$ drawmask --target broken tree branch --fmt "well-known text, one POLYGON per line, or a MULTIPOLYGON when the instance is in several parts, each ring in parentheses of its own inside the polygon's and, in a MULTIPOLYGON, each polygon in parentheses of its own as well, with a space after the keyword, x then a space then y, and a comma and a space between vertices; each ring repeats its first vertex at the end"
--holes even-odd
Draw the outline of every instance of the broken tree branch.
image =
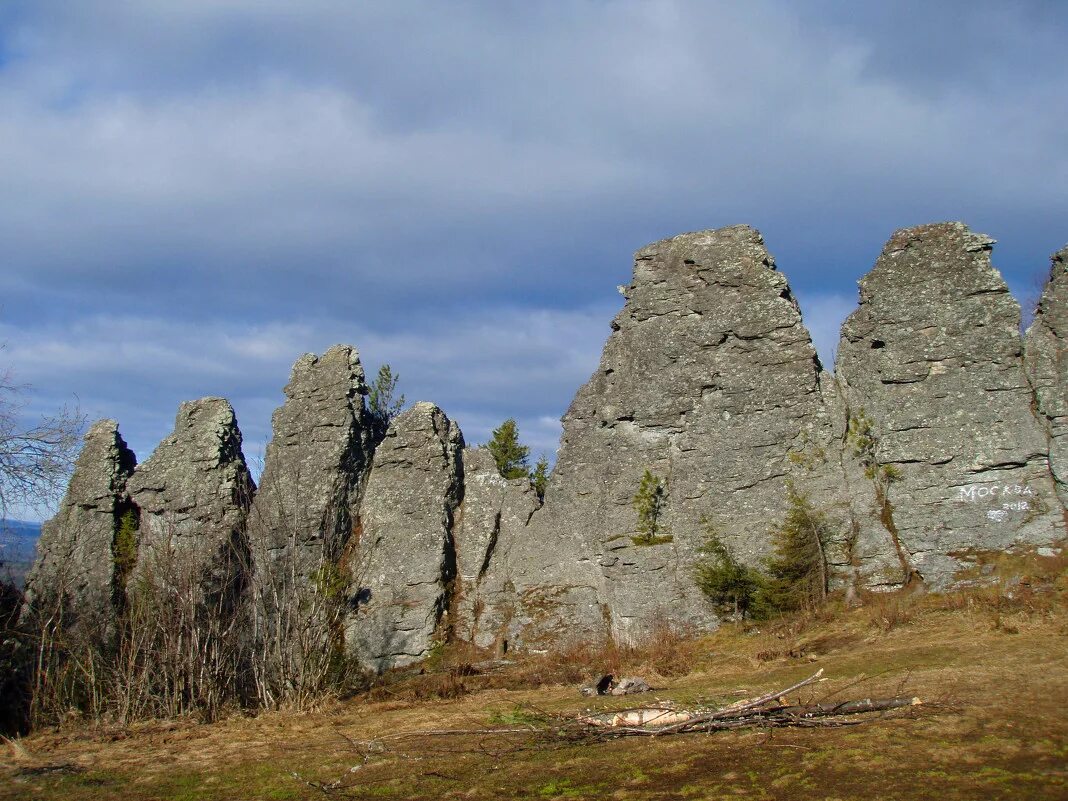
POLYGON ((658 735, 676 733, 697 724, 728 716, 733 717, 738 714, 757 707, 784 696, 807 685, 820 680, 824 671, 822 667, 813 675, 787 688, 747 701, 739 702, 711 712, 695 716, 689 720, 664 727, 652 733, 658 735))

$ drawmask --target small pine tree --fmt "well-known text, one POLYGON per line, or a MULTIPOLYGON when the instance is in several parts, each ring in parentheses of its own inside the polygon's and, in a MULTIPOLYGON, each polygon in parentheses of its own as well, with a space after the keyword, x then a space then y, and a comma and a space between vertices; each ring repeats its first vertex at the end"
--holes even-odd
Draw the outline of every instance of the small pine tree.
POLYGON ((388 363, 381 366, 375 380, 369 387, 368 402, 372 433, 376 443, 381 441, 384 437, 390 423, 402 410, 406 399, 402 393, 396 400, 394 396, 399 380, 399 375, 394 374, 388 363))
POLYGON ((659 540, 663 528, 660 518, 662 513, 666 495, 666 491, 661 479, 646 469, 641 479, 638 490, 632 500, 632 504, 638 515, 638 537, 634 538, 636 544, 653 544, 659 540))
POLYGON ((493 431, 491 441, 486 445, 494 457, 498 470, 504 478, 511 479, 528 477, 530 473, 528 461, 530 447, 520 445, 518 427, 516 421, 510 418, 493 431))
POLYGON ((720 609, 726 611, 732 610, 735 615, 743 619, 748 616, 762 617, 761 593, 766 582, 760 572, 741 563, 707 519, 702 519, 708 539, 700 549, 702 556, 695 565, 697 587, 720 609))
POLYGON ((125 587, 126 581, 137 562, 138 534, 139 522, 137 512, 132 509, 128 509, 121 515, 118 528, 115 535, 113 545, 114 573, 116 588, 120 590, 125 587))
POLYGON ((539 459, 530 475, 531 483, 535 490, 539 499, 544 500, 545 493, 548 481, 548 461, 544 454, 539 459))
POLYGON ((768 579, 763 594, 768 607, 777 611, 784 612, 815 608, 825 601, 828 590, 828 571, 824 546, 830 535, 830 524, 824 515, 814 507, 805 495, 797 491, 791 483, 787 487, 789 508, 783 522, 771 530, 774 554, 766 560, 768 579))

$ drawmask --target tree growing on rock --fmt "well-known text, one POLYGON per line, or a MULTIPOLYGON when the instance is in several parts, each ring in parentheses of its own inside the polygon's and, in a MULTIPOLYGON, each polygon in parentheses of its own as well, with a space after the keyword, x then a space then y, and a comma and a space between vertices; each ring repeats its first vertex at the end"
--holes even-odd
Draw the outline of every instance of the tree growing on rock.
POLYGON ((763 617, 766 610, 761 602, 766 580, 760 571, 741 563, 707 518, 702 518, 707 538, 700 550, 702 556, 695 565, 696 582, 699 588, 718 609, 730 612, 744 620, 747 616, 763 617))
POLYGON ((493 431, 491 440, 487 445, 495 460, 499 472, 505 479, 525 478, 530 476, 530 469, 528 463, 530 449, 520 443, 517 423, 514 418, 509 418, 493 431))
POLYGON ((399 378, 399 374, 394 374, 388 362, 380 367, 376 378, 369 386, 368 403, 373 435, 376 443, 383 439, 390 423, 403 409, 406 397, 402 394, 395 398, 399 378))
POLYGON ((825 547, 831 536, 831 524, 823 513, 815 507, 807 497, 788 482, 788 508, 783 522, 770 530, 774 553, 766 561, 768 579, 762 593, 769 608, 779 612, 812 609, 826 601, 829 585, 829 576, 825 547))
POLYGON ((670 542, 672 538, 666 534, 661 518, 666 497, 666 489, 662 480, 646 469, 641 479, 638 490, 632 500, 632 504, 637 513, 638 519, 637 527, 638 535, 632 539, 636 545, 652 545, 670 542))
POLYGON ((544 500, 545 493, 548 481, 548 461, 544 454, 537 461, 534 469, 530 474, 531 483, 539 499, 544 500))

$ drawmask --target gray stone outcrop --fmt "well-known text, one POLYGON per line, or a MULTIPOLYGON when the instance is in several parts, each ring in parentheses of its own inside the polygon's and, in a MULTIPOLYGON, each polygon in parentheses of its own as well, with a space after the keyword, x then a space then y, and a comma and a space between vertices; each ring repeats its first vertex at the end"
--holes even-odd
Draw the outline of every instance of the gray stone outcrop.
POLYGON ((462 466, 463 437, 458 426, 432 403, 418 403, 394 419, 376 450, 359 516, 358 542, 348 563, 354 610, 345 624, 349 649, 363 665, 379 671, 422 659, 430 652, 437 636, 444 636, 445 619, 456 574, 456 555, 453 538, 453 519, 463 495, 462 466))
MULTIPOLYGON (((941 223, 900 230, 889 239, 873 269, 860 282, 860 304, 843 325, 836 371, 854 427, 869 429, 870 471, 887 496, 879 512, 910 571, 936 589, 951 585, 971 563, 968 555, 1024 543, 1044 544, 1063 536, 1061 515, 1049 471, 1046 435, 1032 411, 1033 396, 1023 366, 1019 307, 990 261, 991 239, 957 223, 941 223)), ((857 436, 847 446, 857 446, 857 436)))
POLYGON ((285 402, 272 417, 273 435, 266 452, 264 470, 248 521, 248 538, 253 569, 248 597, 254 650, 259 657, 252 662, 258 692, 268 705, 282 704, 314 688, 325 672, 325 655, 335 649, 346 589, 341 564, 358 518, 358 508, 373 449, 370 432, 371 425, 364 398, 368 390, 358 352, 352 346, 336 345, 320 356, 305 354, 295 364, 285 391, 285 402))
POLYGON ((356 349, 341 345, 298 359, 277 412, 258 496, 241 453, 241 435, 228 401, 212 397, 181 405, 173 432, 138 468, 111 420, 91 428, 61 510, 43 529, 40 556, 28 580, 28 602, 39 609, 62 597, 79 615, 112 620, 125 585, 149 579, 165 589, 191 577, 203 598, 227 600, 227 622, 242 591, 251 604, 251 632, 238 632, 262 659, 254 679, 266 705, 325 683, 338 644, 366 668, 380 671, 426 658, 443 639, 456 637, 502 653, 515 647, 538 651, 576 640, 636 641, 660 625, 702 629, 718 624, 717 612, 698 589, 693 569, 713 534, 747 565, 760 566, 773 549, 772 530, 787 517, 793 490, 827 522, 826 554, 833 585, 880 591, 916 583, 939 590, 972 580, 980 553, 1064 542, 1068 478, 1068 247, 1054 255, 1051 274, 1024 346, 1018 306, 989 258, 993 240, 954 222, 898 230, 860 285, 860 304, 845 322, 833 376, 820 363, 789 286, 757 231, 744 225, 685 234, 651 244, 635 253, 633 275, 596 370, 564 414, 561 446, 543 504, 527 479, 504 480, 487 448, 465 448, 460 428, 436 405, 420 402, 393 420, 380 443, 365 401, 368 389, 356 349), (126 510, 139 514, 137 561, 129 580, 114 566, 118 521, 126 510), (633 501, 647 471, 661 484, 655 537, 644 533, 633 501))
POLYGON ((248 557, 245 541, 245 522, 255 488, 241 450, 242 437, 231 405, 224 398, 210 397, 180 404, 173 432, 161 442, 148 460, 138 466, 128 483, 131 499, 140 511, 138 556, 131 581, 149 580, 159 587, 188 582, 198 585, 204 597, 212 601, 234 596, 247 575, 248 557))
POLYGON ((834 443, 842 434, 823 396, 824 374, 784 276, 776 269, 759 233, 745 225, 672 237, 638 250, 624 309, 616 316, 597 371, 577 395, 563 419, 562 445, 543 508, 536 515, 514 558, 517 611, 512 624, 539 634, 592 636, 607 629, 623 639, 638 638, 661 620, 677 625, 711 626, 715 616, 695 585, 692 569, 711 527, 743 559, 754 564, 769 551, 768 527, 783 518, 787 502, 786 481, 791 480, 845 516, 847 507, 834 443), (662 480, 666 491, 661 520, 665 534, 653 543, 642 542, 632 501, 646 469, 662 480))
POLYGON ((322 584, 325 570, 332 570, 342 557, 358 515, 359 502, 372 455, 369 417, 364 398, 368 391, 358 352, 352 346, 336 345, 320 356, 305 354, 295 364, 285 391, 286 402, 273 414, 273 436, 267 448, 263 473, 249 519, 249 539, 253 563, 253 599, 258 615, 272 616, 279 606, 300 605, 299 595, 322 584))
POLYGON ((1038 412, 1045 421, 1048 430, 1051 468, 1057 487, 1062 506, 1068 506, 1068 344, 1068 245, 1051 257, 1051 271, 1026 338, 1026 356, 1028 371, 1036 396, 1038 412))
POLYGON ((65 496, 55 517, 44 524, 38 546, 38 556, 27 579, 24 618, 36 616, 39 622, 56 617, 61 610, 68 626, 82 626, 86 631, 111 639, 119 587, 113 548, 121 517, 128 508, 127 483, 136 465, 135 455, 126 445, 114 420, 102 420, 93 424, 87 432, 65 496))
POLYGON ((454 539, 457 557, 456 589, 453 606, 453 629, 459 637, 484 648, 494 648, 502 653, 507 647, 507 629, 514 613, 513 566, 511 557, 514 543, 526 535, 526 525, 540 505, 536 492, 527 478, 506 479, 501 476, 491 452, 485 446, 463 450, 464 490, 463 502, 456 517, 454 539))

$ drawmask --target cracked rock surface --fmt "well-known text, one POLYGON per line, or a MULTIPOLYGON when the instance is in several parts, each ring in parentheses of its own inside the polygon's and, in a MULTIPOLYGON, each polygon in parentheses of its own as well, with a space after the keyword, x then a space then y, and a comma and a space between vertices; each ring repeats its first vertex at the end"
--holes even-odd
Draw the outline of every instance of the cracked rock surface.
POLYGON ((487 448, 466 448, 463 453, 464 496, 455 531, 457 562, 457 595, 454 605, 454 628, 461 638, 502 653, 507 646, 507 627, 514 613, 514 597, 511 578, 513 571, 512 551, 516 542, 527 535, 526 526, 541 503, 527 478, 506 479, 501 476, 491 453, 487 448))
POLYGON ((352 612, 345 623, 348 646, 364 666, 380 671, 427 657, 448 607, 456 571, 456 554, 452 533, 453 517, 463 495, 462 460, 463 437, 458 426, 435 405, 421 401, 395 418, 376 450, 359 516, 358 543, 348 567, 354 594, 352 612))
POLYGON ((206 599, 234 595, 247 575, 248 556, 245 541, 245 522, 255 488, 241 450, 242 437, 231 404, 223 398, 209 397, 181 404, 173 432, 160 443, 148 460, 138 466, 128 483, 131 499, 140 511, 138 556, 131 580, 150 575, 157 581, 170 582, 191 581, 198 582, 206 599))
POLYGON ((1038 411, 1046 424, 1050 441, 1050 462, 1062 505, 1068 506, 1068 344, 1068 245, 1052 256, 1050 275, 1026 338, 1026 355, 1028 371, 1036 394, 1038 411))
POLYGON ((1063 520, 1049 471, 1047 434, 1032 410, 1033 395, 1023 365, 1019 307, 989 259, 993 240, 958 223, 940 223, 899 230, 889 239, 874 267, 860 282, 860 304, 843 325, 836 370, 851 415, 863 414, 872 422, 877 465, 890 466, 896 479, 889 484, 890 516, 904 559, 930 586, 943 589, 954 582, 974 551, 999 550, 1018 544, 1046 544, 1063 536, 1063 520))
POLYGON ((65 496, 56 515, 42 526, 37 558, 26 582, 26 608, 49 617, 62 602, 75 625, 86 624, 113 636, 115 584, 114 541, 122 512, 127 502, 126 485, 136 465, 136 458, 123 439, 114 420, 100 420, 92 425, 86 435, 65 496))

